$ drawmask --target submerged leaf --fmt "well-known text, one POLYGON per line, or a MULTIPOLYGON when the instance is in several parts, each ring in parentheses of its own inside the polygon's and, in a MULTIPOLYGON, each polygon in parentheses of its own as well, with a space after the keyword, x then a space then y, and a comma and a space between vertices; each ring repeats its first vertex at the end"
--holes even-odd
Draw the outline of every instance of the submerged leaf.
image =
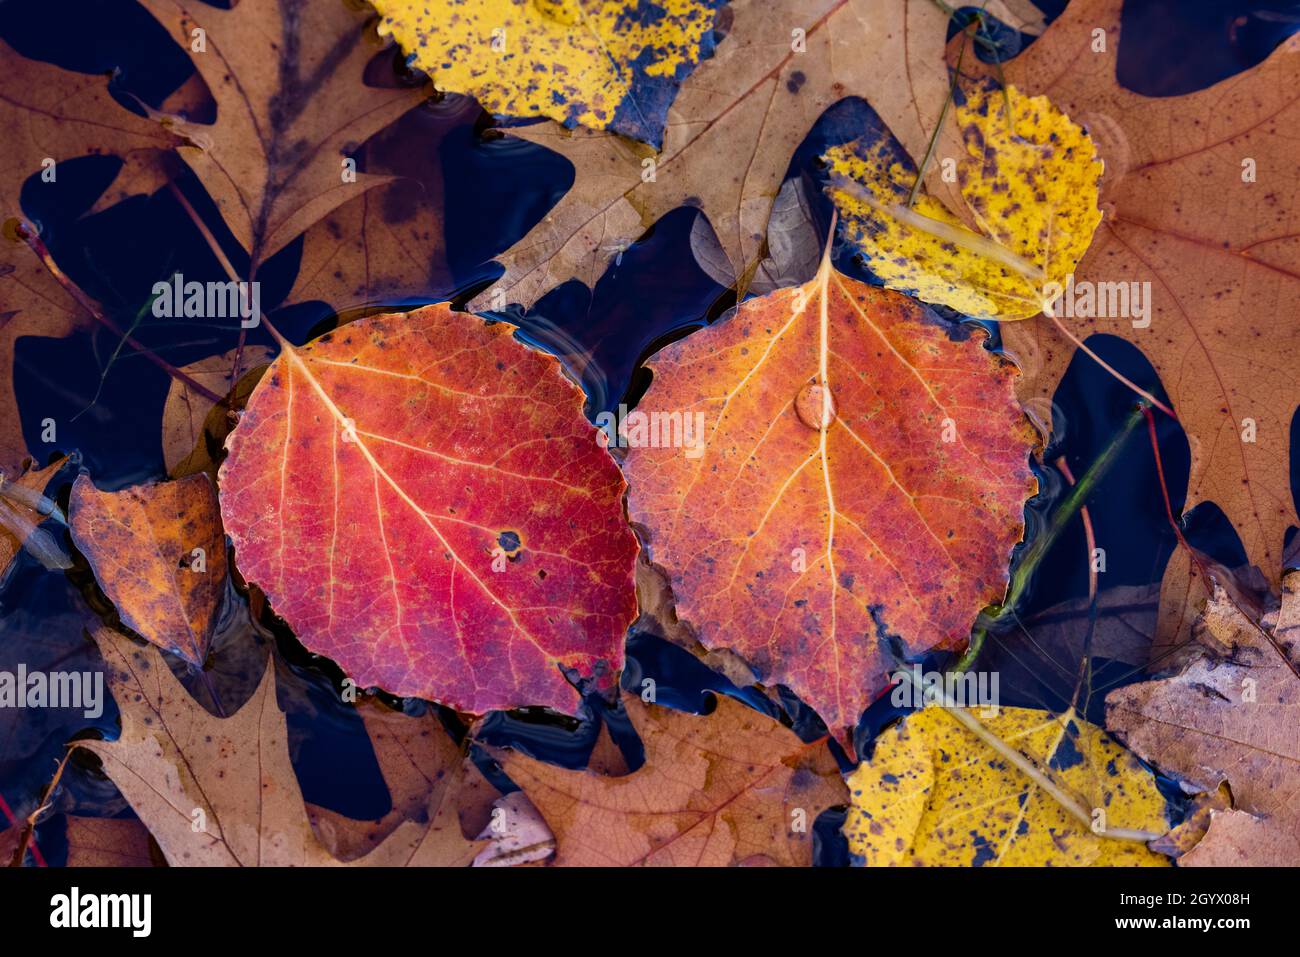
MULTIPOLYGON (((1078 820, 1026 774, 939 707, 925 707, 886 732, 876 742, 874 755, 848 778, 852 804, 844 828, 851 852, 870 866, 913 865, 948 866, 1162 866, 1168 860, 1136 842, 1101 836, 1078 820)), ((1165 804, 1149 771, 1098 728, 1075 717, 1021 708, 1002 708, 996 717, 978 717, 986 729, 1048 771, 1061 787, 1080 796, 1104 827, 1162 832, 1166 829, 1165 804)))
POLYGON ((39 527, 51 514, 65 522, 55 503, 44 494, 48 485, 68 461, 67 457, 61 457, 44 468, 29 470, 12 479, 0 470, 0 582, 21 549, 25 548, 48 569, 65 569, 71 567, 71 561, 65 549, 49 530, 39 527))
POLYGON ((580 700, 563 669, 588 676, 621 668, 624 631, 635 615, 633 568, 638 547, 623 514, 624 479, 582 413, 583 395, 554 358, 520 344, 508 323, 492 324, 437 304, 403 315, 382 315, 347 324, 301 348, 287 346, 258 384, 232 437, 220 478, 222 508, 244 578, 258 585, 308 648, 335 659, 361 686, 379 686, 397 695, 424 697, 473 713, 525 705, 544 705, 571 712, 580 700))
MULTIPOLYGON (((499 259, 506 271, 499 281, 471 302, 471 309, 490 309, 497 293, 528 307, 553 287, 573 277, 593 288, 608 264, 653 223, 681 205, 696 206, 708 217, 733 276, 744 277, 762 258, 769 214, 796 148, 825 111, 848 96, 863 96, 913 157, 921 157, 936 126, 944 149, 961 142, 951 115, 939 123, 949 86, 942 50, 949 16, 932 0, 789 0, 775 16, 769 0, 733 0, 727 5, 728 36, 684 83, 665 133, 662 151, 652 160, 619 136, 583 128, 570 131, 551 123, 513 128, 508 133, 560 153, 575 164, 575 184, 554 208, 499 259)), ((926 181, 937 196, 956 189, 940 179, 938 164, 932 164, 926 181)))
MULTIPOLYGON (((24 184, 30 176, 54 175, 61 184, 67 175, 58 164, 81 157, 115 155, 127 159, 170 148, 176 137, 158 125, 132 113, 115 102, 103 77, 77 73, 25 58, 0 39, 0 179, 0 223, 5 224, 0 241, 0 371, 0 468, 13 469, 27 454, 12 376, 17 339, 30 336, 64 338, 90 324, 84 308, 55 278, 27 245, 18 240, 14 227, 23 213, 21 197, 24 184)), ((125 177, 119 174, 107 189, 120 196, 125 177)), ((142 190, 158 184, 141 185, 138 180, 134 185, 142 190)))
POLYGON ((973 233, 939 201, 922 193, 911 207, 907 205, 917 171, 886 137, 834 147, 825 154, 831 171, 831 194, 844 218, 846 234, 865 257, 868 267, 889 286, 931 303, 944 304, 973 317, 1006 320, 1034 317, 1061 294, 1067 278, 1085 252, 1102 217, 1097 202, 1101 166, 1088 135, 1043 97, 1028 98, 1011 86, 1005 92, 980 84, 955 109, 966 149, 954 169, 962 198, 982 232, 973 233))

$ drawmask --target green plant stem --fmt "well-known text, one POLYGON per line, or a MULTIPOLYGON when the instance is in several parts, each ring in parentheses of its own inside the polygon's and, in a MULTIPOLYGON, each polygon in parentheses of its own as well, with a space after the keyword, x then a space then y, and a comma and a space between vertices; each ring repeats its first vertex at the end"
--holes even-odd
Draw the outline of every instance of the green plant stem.
POLYGON ((1025 594, 1039 565, 1069 523, 1081 509, 1097 486, 1113 466, 1125 444, 1145 418, 1148 405, 1144 400, 1138 404, 1105 448, 1067 493, 1053 513, 1047 526, 1030 544, 1012 574, 1007 598, 986 623, 978 624, 973 633, 967 650, 955 667, 955 672, 964 672, 972 666, 986 640, 989 626, 997 624, 1012 614, 1025 594))

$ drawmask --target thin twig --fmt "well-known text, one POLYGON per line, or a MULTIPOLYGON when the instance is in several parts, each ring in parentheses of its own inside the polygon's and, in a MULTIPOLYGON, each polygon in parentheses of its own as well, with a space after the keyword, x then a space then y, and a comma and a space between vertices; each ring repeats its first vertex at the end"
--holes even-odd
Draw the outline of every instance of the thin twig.
POLYGON ((225 397, 218 395, 132 337, 128 335, 93 302, 57 265, 34 228, 23 219, 17 226, 16 233, 32 250, 47 270, 60 284, 95 320, 118 336, 120 340, 140 353, 166 372, 171 377, 183 383, 192 390, 217 405, 225 404, 225 397))

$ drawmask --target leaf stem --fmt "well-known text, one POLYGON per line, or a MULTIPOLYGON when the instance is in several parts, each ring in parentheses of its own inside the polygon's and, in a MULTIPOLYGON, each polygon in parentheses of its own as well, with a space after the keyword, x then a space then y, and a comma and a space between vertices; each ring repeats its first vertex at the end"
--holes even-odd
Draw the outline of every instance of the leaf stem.
POLYGON ((1140 402, 1130 414, 1120 429, 1080 478, 1069 490, 1053 513, 1047 526, 1027 547, 1021 560, 1013 571, 1006 601, 997 608, 996 614, 976 626, 967 650, 954 668, 959 673, 970 669, 984 644, 989 628, 1011 617, 1024 596, 1037 569, 1066 526, 1081 509, 1096 487, 1114 465, 1122 448, 1149 412, 1146 402, 1140 402))

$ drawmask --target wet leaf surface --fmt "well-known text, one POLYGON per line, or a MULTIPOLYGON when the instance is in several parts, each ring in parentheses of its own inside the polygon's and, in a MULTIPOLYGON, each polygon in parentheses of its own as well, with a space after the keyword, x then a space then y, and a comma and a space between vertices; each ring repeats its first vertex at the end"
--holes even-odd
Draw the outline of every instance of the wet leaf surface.
POLYGON ((563 669, 589 677, 621 667, 623 633, 636 612, 632 573, 637 545, 623 518, 624 480, 581 412, 581 395, 554 359, 518 343, 512 328, 433 306, 412 313, 363 319, 278 358, 258 385, 232 438, 221 474, 221 505, 242 575, 259 586, 306 646, 337 661, 363 687, 375 685, 395 694, 423 696, 472 713, 524 705, 544 705, 571 712, 579 700, 563 669))
POLYGON ((630 518, 646 528, 650 559, 669 572, 678 614, 708 647, 734 649, 770 684, 786 684, 817 710, 836 734, 843 737, 889 680, 892 640, 913 654, 931 648, 962 649, 977 612, 1004 595, 1008 556, 1022 533, 1021 507, 1036 486, 1027 466, 1035 435, 1010 396, 1015 371, 907 298, 842 276, 825 261, 813 281, 741 304, 735 315, 662 351, 649 362, 655 380, 635 412, 642 432, 626 431, 630 518))
MULTIPOLYGON (((869 866, 912 865, 949 866, 1159 866, 1168 862, 1138 842, 1099 835, 1069 814, 1060 803, 1005 758, 939 707, 926 707, 880 737, 873 755, 848 780, 853 802, 845 826, 851 852, 869 866)), ((1167 828, 1164 802, 1149 771, 1099 729, 1073 716, 1005 707, 995 716, 972 712, 987 730, 1047 770, 1063 788, 1076 792, 1105 828, 1128 828, 1163 833, 1167 828)))

